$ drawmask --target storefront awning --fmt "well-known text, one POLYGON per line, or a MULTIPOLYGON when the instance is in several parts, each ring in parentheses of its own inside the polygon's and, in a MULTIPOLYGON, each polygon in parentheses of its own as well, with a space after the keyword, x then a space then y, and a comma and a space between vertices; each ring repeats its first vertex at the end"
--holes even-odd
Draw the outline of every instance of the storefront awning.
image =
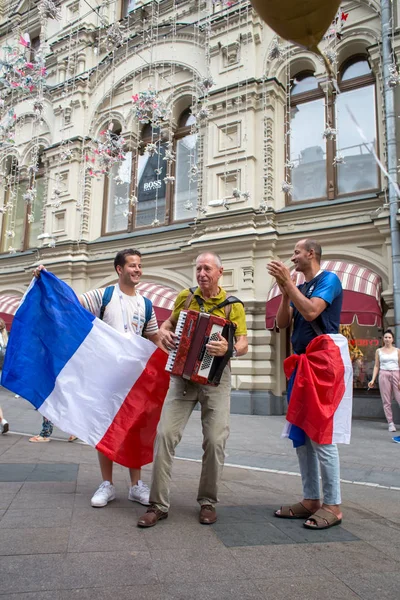
POLYGON ((19 305, 21 300, 21 296, 14 295, 8 294, 0 294, 0 317, 5 321, 8 331, 10 327, 15 313, 19 305))
MULTIPOLYGON (((321 269, 335 272, 341 281, 344 290, 341 317, 341 324, 350 325, 355 319, 360 325, 375 326, 382 326, 381 292, 382 286, 380 277, 375 273, 362 266, 351 263, 339 261, 321 261, 321 269)), ((266 329, 273 329, 275 325, 275 317, 282 297, 278 286, 274 284, 269 292, 266 305, 266 329)), ((301 285, 304 281, 303 273, 297 273, 296 285, 301 285)), ((296 273, 293 268, 292 273, 296 273)))
POLYGON ((140 282, 137 287, 138 291, 152 301, 155 312, 159 325, 169 317, 173 308, 175 299, 179 293, 172 288, 158 284, 146 282, 140 282))

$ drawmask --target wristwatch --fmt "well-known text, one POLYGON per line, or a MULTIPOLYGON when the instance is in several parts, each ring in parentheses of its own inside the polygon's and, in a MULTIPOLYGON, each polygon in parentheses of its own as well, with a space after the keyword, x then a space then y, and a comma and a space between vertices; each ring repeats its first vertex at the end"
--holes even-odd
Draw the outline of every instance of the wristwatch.
POLYGON ((234 345, 232 353, 232 358, 236 358, 237 356, 237 351, 235 347, 234 345))

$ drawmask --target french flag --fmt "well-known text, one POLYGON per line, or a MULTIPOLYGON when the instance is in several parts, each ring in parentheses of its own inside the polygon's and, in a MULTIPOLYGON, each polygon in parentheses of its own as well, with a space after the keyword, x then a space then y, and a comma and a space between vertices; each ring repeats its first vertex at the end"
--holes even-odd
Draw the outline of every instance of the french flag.
POLYGON ((284 361, 284 371, 289 380, 288 393, 288 409, 286 417, 286 423, 282 436, 292 439, 295 447, 302 445, 304 441, 304 434, 318 444, 350 443, 351 431, 353 387, 353 373, 347 338, 340 334, 328 334, 316 337, 308 345, 304 354, 298 355, 294 354, 284 361))
POLYGON ((93 446, 114 461, 127 467, 138 468, 153 461, 153 444, 163 402, 169 386, 169 375, 165 370, 167 355, 148 340, 140 336, 124 336, 84 309, 72 289, 51 273, 42 270, 40 278, 32 281, 14 317, 0 384, 31 402, 39 412, 64 431, 74 435, 93 446))

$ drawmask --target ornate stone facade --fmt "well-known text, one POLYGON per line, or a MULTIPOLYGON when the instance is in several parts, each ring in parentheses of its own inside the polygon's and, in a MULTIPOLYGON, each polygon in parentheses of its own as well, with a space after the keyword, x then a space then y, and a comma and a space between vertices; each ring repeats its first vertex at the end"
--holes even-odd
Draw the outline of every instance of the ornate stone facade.
MULTIPOLYGON (((81 0, 60 0, 61 20, 48 20, 43 32, 35 6, 28 11, 28 1, 0 3, 0 45, 18 43, 18 36, 26 31, 46 45, 47 80, 43 92, 43 109, 40 119, 34 117, 30 95, 7 95, 4 102, 12 104, 20 123, 13 146, 0 145, 2 168, 10 156, 16 157, 20 169, 29 165, 29 152, 34 142, 41 149, 45 183, 39 240, 10 255, 5 244, 0 259, 0 292, 23 293, 35 265, 42 263, 79 292, 115 281, 111 259, 120 248, 135 246, 143 251, 144 279, 179 289, 193 285, 195 255, 208 248, 221 254, 225 268, 224 287, 244 301, 248 317, 250 349, 248 355, 232 363, 233 410, 266 414, 282 412, 286 384, 281 365, 287 348, 284 333, 265 331, 265 303, 271 284, 264 265, 276 256, 288 264, 295 241, 308 236, 322 239, 325 258, 350 260, 380 275, 390 322, 392 288, 390 234, 382 175, 377 191, 296 203, 286 197, 280 186, 286 176, 288 101, 287 83, 299 72, 313 72, 320 82, 327 81, 323 63, 315 55, 280 41, 282 52, 276 48, 275 36, 253 11, 249 2, 222 2, 182 0, 136 2, 134 10, 122 18, 124 2, 104 3, 93 11, 81 0), (107 207, 107 175, 88 176, 87 156, 93 142, 110 123, 117 123, 130 151, 139 154, 143 125, 135 118, 131 96, 150 89, 151 84, 165 100, 170 112, 165 134, 174 140, 182 113, 197 103, 208 113, 198 129, 198 155, 191 172, 198 175, 191 189, 197 189, 198 211, 195 218, 173 220, 175 190, 170 191, 165 224, 135 228, 132 210, 137 193, 132 189, 125 231, 106 231, 107 207), (214 82, 211 88, 200 87, 209 75, 214 82), (63 184, 53 201, 57 181, 63 184)), ((341 7, 349 16, 335 46, 339 64, 353 56, 367 56, 375 76, 378 152, 384 161, 384 128, 379 47, 380 27, 377 3, 351 0, 341 7)), ((6 202, 8 180, 3 176, 2 193, 6 202)), ((2 235, 4 239, 6 216, 2 214, 2 235)))

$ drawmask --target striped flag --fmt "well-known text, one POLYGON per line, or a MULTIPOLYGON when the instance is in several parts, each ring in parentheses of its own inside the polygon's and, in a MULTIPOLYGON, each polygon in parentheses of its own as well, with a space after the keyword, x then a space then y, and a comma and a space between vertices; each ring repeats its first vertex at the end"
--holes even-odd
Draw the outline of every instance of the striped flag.
POLYGON ((304 354, 291 356, 284 361, 284 368, 286 376, 291 379, 288 389, 288 399, 289 403, 286 418, 287 422, 282 435, 293 440, 295 447, 304 444, 304 433, 317 444, 350 443, 352 410, 353 384, 353 374, 347 339, 342 334, 328 334, 316 337, 308 345, 304 354))
POLYGON ((49 272, 42 271, 40 278, 32 281, 14 317, 0 384, 31 402, 39 412, 60 428, 93 446, 114 461, 127 467, 138 468, 153 460, 153 444, 162 406, 169 384, 169 374, 165 372, 167 355, 148 340, 140 336, 128 337, 116 331, 84 309, 71 288, 49 272))

